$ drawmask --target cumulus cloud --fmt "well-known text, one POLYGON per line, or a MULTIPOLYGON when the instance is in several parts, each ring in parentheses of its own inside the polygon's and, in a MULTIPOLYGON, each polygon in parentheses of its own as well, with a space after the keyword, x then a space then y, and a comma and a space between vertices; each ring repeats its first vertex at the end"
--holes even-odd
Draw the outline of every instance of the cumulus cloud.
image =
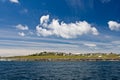
POLYGON ((80 36, 84 34, 90 34, 97 35, 99 34, 96 28, 91 26, 92 25, 85 21, 78 21, 77 23, 77 21, 74 23, 64 23, 63 21, 61 22, 60 23, 58 19, 52 19, 52 21, 49 21, 49 15, 45 15, 47 16, 42 16, 40 19, 40 24, 36 26, 37 34, 39 36, 52 36, 52 35, 64 38, 77 38, 75 37, 80 36))
POLYGON ((119 31, 120 29, 120 23, 119 23, 115 21, 109 21, 108 23, 110 30, 112 30, 119 31))
POLYGON ((25 35, 25 33, 23 32, 19 32, 18 35, 24 37, 25 35))
POLYGON ((10 2, 15 3, 19 3, 19 0, 9 0, 10 2))
POLYGON ((17 29, 22 30, 28 30, 29 29, 28 26, 25 25, 24 27, 22 24, 18 24, 16 27, 17 29))
POLYGON ((49 15, 45 15, 47 16, 42 16, 40 19, 40 23, 43 24, 43 23, 47 23, 49 19, 49 15))
POLYGON ((89 43, 85 43, 84 45, 90 47, 96 47, 96 44, 89 43))

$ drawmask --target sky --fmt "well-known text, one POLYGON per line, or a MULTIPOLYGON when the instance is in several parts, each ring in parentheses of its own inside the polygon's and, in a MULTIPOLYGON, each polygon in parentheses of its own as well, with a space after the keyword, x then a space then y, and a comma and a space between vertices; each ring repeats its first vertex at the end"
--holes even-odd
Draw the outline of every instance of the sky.
POLYGON ((32 54, 38 52, 44 51, 63 52, 67 52, 67 53, 71 52, 76 54, 77 53, 109 53, 111 52, 116 53, 120 53, 120 5, 120 0, 0 0, 0 56, 8 56, 25 55, 32 54))

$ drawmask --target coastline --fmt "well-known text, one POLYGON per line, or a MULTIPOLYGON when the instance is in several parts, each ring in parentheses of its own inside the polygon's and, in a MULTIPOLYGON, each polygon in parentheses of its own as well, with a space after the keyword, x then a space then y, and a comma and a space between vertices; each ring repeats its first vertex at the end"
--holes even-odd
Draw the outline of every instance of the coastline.
POLYGON ((20 59, 22 58, 12 59, 9 58, 5 59, 0 59, 0 61, 46 61, 44 62, 49 61, 120 61, 120 59, 49 59, 51 58, 45 59, 20 59))
POLYGON ((0 57, 0 61, 120 61, 120 54, 116 54, 110 53, 109 54, 103 53, 94 53, 82 54, 78 54, 76 55, 71 53, 67 54, 65 53, 51 52, 40 52, 42 53, 31 54, 33 55, 19 56, 5 57, 0 57))

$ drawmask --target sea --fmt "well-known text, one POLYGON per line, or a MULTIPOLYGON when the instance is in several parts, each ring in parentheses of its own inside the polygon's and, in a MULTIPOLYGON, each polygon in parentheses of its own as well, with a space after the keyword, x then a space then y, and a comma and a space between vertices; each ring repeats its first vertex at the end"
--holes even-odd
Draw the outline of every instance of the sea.
POLYGON ((118 61, 46 61, 48 62, 42 61, 0 61, 0 80, 120 80, 120 62, 118 61))

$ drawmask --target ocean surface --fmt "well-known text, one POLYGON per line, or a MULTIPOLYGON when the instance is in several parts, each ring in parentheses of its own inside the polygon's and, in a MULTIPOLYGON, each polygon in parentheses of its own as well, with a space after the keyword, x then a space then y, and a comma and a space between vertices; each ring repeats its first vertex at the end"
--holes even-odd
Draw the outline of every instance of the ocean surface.
POLYGON ((28 62, 10 61, 1 61, 0 64, 0 80, 120 80, 120 62, 118 61, 96 61, 98 62, 92 61, 66 61, 46 62, 36 61, 28 62))

